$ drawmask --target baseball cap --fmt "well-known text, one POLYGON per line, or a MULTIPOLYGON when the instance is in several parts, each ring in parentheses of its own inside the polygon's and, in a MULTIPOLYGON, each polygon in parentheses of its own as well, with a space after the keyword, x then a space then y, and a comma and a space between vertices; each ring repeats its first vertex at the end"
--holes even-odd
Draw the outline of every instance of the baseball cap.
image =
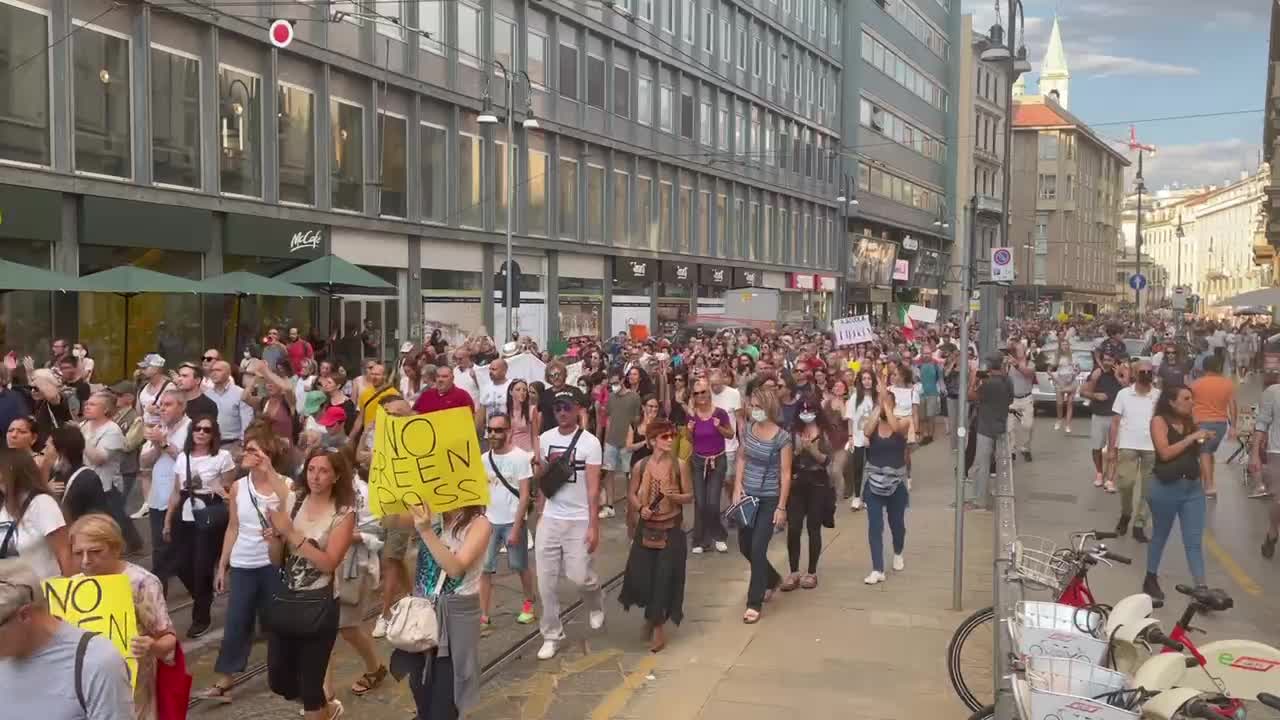
POLYGON ((303 415, 308 416, 313 415, 319 411, 325 402, 326 396, 324 391, 314 390, 306 393, 304 397, 303 415))
POLYGON ((985 359, 983 365, 984 369, 989 371, 995 369, 1002 368, 1004 361, 1004 356, 1000 353, 990 353, 985 359))
POLYGON ((136 394, 137 387, 132 381, 120 381, 110 386, 109 389, 117 395, 130 394, 136 394))
POLYGON ((519 344, 514 341, 506 342, 502 347, 502 358, 506 359, 514 357, 519 354, 519 344))
POLYGON ((137 368, 147 368, 162 369, 166 366, 166 362, 165 358, 158 354, 154 353, 150 353, 145 356, 142 361, 138 363, 137 368))
POLYGON ((558 404, 566 403, 569 404, 578 405, 578 395, 571 390, 565 389, 555 393, 552 398, 552 403, 553 407, 558 404))
POLYGON ((331 406, 324 411, 320 418, 319 423, 326 428, 330 428, 344 423, 346 419, 346 414, 343 408, 336 406, 331 406))
POLYGON ((0 624, 4 623, 25 606, 42 601, 42 590, 40 581, 29 563, 19 558, 0 560, 0 624))

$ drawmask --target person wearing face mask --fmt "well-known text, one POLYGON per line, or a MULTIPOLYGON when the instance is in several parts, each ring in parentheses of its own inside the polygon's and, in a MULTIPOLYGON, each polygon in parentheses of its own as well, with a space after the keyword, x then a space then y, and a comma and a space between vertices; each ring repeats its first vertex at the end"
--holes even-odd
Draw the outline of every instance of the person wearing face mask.
POLYGON ((829 431, 827 419, 816 396, 809 395, 802 398, 792 430, 793 444, 793 481, 787 509, 787 542, 790 573, 783 581, 780 588, 785 593, 797 588, 812 589, 818 586, 817 566, 822 547, 821 527, 826 518, 833 514, 834 494, 827 467, 832 455, 832 448, 827 438, 829 431), (803 576, 799 572, 801 534, 807 527, 808 537, 807 571, 803 576))
POLYGON ((1142 483, 1151 475, 1156 456, 1151 433, 1151 421, 1160 392, 1153 387, 1153 372, 1151 362, 1143 360, 1138 363, 1134 385, 1123 388, 1117 393, 1112 405, 1111 433, 1109 446, 1117 468, 1117 483, 1105 485, 1108 492, 1120 491, 1121 515, 1115 531, 1122 535, 1128 530, 1131 520, 1133 537, 1140 542, 1147 542, 1145 530, 1147 515, 1147 506, 1142 483))

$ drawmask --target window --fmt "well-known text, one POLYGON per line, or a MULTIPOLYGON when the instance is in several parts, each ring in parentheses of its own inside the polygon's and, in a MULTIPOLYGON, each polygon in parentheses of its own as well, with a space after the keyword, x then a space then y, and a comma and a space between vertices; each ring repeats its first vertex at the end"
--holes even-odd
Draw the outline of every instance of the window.
POLYGON ((631 91, 630 78, 630 70, 621 66, 614 66, 613 100, 613 112, 617 115, 624 118, 630 117, 630 95, 631 91))
POLYGON ((363 181, 363 107, 345 100, 331 98, 330 105, 331 127, 331 205, 335 209, 364 212, 363 181))
MULTIPOLYGON (((219 106, 219 144, 220 192, 251 197, 262 197, 262 79, 256 75, 224 65, 219 67, 218 80, 219 106)), ((4 6, 0 4, 0 13, 4 6)))
POLYGON ((605 61, 599 57, 588 55, 587 66, 588 73, 587 84, 587 105, 603 110, 605 106, 605 61))
POLYGON ((1058 137, 1056 131, 1041 131, 1038 136, 1039 153, 1038 158, 1044 160, 1055 160, 1058 156, 1058 137))
POLYGON ((459 132, 457 143, 457 178, 458 184, 456 217, 459 225, 464 227, 483 228, 482 171, 482 154, 481 139, 475 135, 459 132))
POLYGON ((48 18, 44 11, 0 3, 0 28, 6 29, 0 36, 0 159, 43 166, 51 165, 50 96, 49 54, 46 50, 49 42, 48 18))
POLYGON ((739 69, 746 70, 747 66, 747 42, 746 29, 740 25, 737 29, 737 64, 739 69))
POLYGON ((74 157, 76 171, 126 178, 132 177, 131 152, 130 41, 125 37, 92 29, 77 21, 73 21, 76 33, 71 36, 74 72, 73 98, 75 118, 74 157))
POLYGON ((586 198, 586 234, 585 241, 599 243, 604 243, 605 195, 605 167, 588 164, 586 198))
POLYGON ((725 194, 717 194, 716 198, 715 219, 715 228, 716 248, 714 254, 718 257, 727 257, 726 239, 727 235, 727 199, 725 194))
POLYGON ((754 76, 759 77, 763 69, 763 53, 761 39, 757 36, 753 36, 752 41, 752 72, 754 76))
POLYGON ((549 155, 545 152, 530 150, 528 154, 528 222, 527 232, 532 235, 545 237, 549 236, 548 216, 549 208, 547 197, 549 162, 549 155))
POLYGON ((423 219, 429 221, 444 221, 446 214, 447 128, 422 122, 420 127, 421 161, 421 210, 423 219))
POLYGON ((625 171, 613 170, 613 201, 612 226, 611 231, 613 236, 614 244, 623 244, 629 236, 629 228, 628 217, 630 194, 630 177, 625 171))
POLYGON ((1051 200, 1056 199, 1056 175, 1050 174, 1040 174, 1038 186, 1039 190, 1038 194, 1040 199, 1051 200))
POLYGON ((562 43, 559 47, 559 92, 562 97, 576 101, 578 97, 578 51, 576 47, 562 43))
POLYGON ((1066 199, 1069 203, 1074 200, 1074 175, 1067 175, 1065 181, 1066 199))
POLYGON ((700 141, 703 145, 710 146, 712 133, 711 106, 709 102, 701 101, 699 109, 699 129, 700 141))
POLYGON ((761 125, 759 117, 759 108, 753 106, 751 109, 750 132, 749 144, 752 152, 755 156, 755 160, 759 160, 760 140, 760 135, 761 125))
POLYGON ((672 233, 672 218, 673 188, 672 183, 665 181, 659 181, 659 225, 658 232, 660 249, 669 251, 674 249, 672 233))
POLYGON ((714 49, 714 35, 715 29, 714 16, 711 10, 704 10, 703 18, 704 18, 702 31, 703 31, 702 43, 703 50, 707 53, 712 53, 714 49))
POLYGON ((315 204, 315 151, 313 135, 314 119, 314 96, 311 91, 285 83, 280 83, 278 91, 278 141, 279 193, 281 201, 307 205, 315 204))
POLYGON ((766 71, 766 80, 771 86, 775 81, 775 76, 777 56, 777 50, 775 45, 770 44, 768 48, 766 71))
POLYGON ((380 3, 377 7, 377 12, 382 17, 375 17, 374 21, 375 29, 379 33, 392 38, 404 40, 404 33, 401 3, 396 1, 394 2, 380 3))
POLYGON ((948 107, 948 95, 943 87, 906 64, 896 51, 864 31, 862 35, 862 58, 922 99, 945 112, 948 107), (911 74, 911 82, 907 77, 909 67, 911 74))
POLYGON ((653 20, 653 4, 654 0, 638 0, 638 18, 651 24, 653 20))
POLYGON ((735 257, 745 257, 745 246, 748 241, 748 234, 749 230, 747 225, 746 210, 744 200, 739 198, 735 200, 734 213, 734 231, 736 242, 731 244, 730 254, 735 257))
POLYGON ((419 44, 421 48, 430 52, 444 55, 444 10, 445 4, 436 0, 420 0, 418 4, 419 16, 418 22, 419 28, 425 35, 419 34, 419 44))
POLYGON ((457 2, 457 38, 456 43, 459 63, 473 67, 478 67, 481 60, 481 11, 478 7, 462 2, 457 2))
POLYGON ((789 57, 784 53, 781 59, 779 77, 783 90, 787 90, 789 87, 790 69, 791 66, 789 57))
POLYGON ((773 119, 766 114, 764 134, 764 146, 763 151, 765 163, 771 166, 775 164, 774 146, 774 134, 773 119))
MULTIPOLYGON (((919 128, 895 114, 885 110, 863 97, 860 101, 859 123, 928 158, 940 163, 945 162, 947 150, 945 143, 926 134, 919 128)), ((988 121, 985 115, 978 113, 975 118, 976 125, 979 130, 977 145, 982 149, 982 138, 987 134, 984 130, 988 121)))
POLYGON ((766 205, 764 211, 762 226, 762 242, 761 255, 760 260, 768 262, 777 262, 774 235, 774 209, 772 205, 766 205))
POLYGON ((652 179, 644 176, 637 176, 635 197, 636 207, 636 212, 632 228, 632 246, 655 250, 656 229, 653 225, 652 216, 652 179))
POLYGON ((639 76, 637 84, 637 119, 640 124, 647 126, 651 124, 652 120, 652 82, 650 78, 639 76))
MULTIPOLYGON (((494 60, 499 63, 509 72, 515 72, 516 68, 514 62, 514 42, 515 26, 512 21, 496 14, 494 18, 493 54, 494 60)), ((501 75, 501 70, 495 66, 495 74, 501 75)))
POLYGON ((561 157, 558 166, 558 232, 561 237, 571 239, 576 238, 578 234, 578 162, 574 159, 561 157))
POLYGON ((828 8, 825 0, 820 0, 817 5, 818 15, 817 20, 819 36, 825 38, 827 34, 827 22, 828 8))
POLYGON ((685 42, 692 45, 695 41, 696 23, 696 4, 690 0, 686 0, 681 3, 682 12, 681 25, 682 35, 685 42))
POLYGON ((726 18, 720 19, 720 40, 721 58, 723 62, 727 63, 731 62, 731 26, 730 21, 726 18))
POLYGON ((688 94, 681 94, 681 136, 692 140, 694 136, 694 100, 692 95, 688 94))
POLYGON ((751 260, 757 260, 757 246, 759 238, 759 204, 753 201, 749 203, 749 217, 744 240, 746 253, 746 257, 751 260))
POLYGON ((691 242, 691 234, 693 230, 693 209, 691 205, 693 198, 693 190, 689 187, 681 187, 679 191, 676 217, 675 242, 675 251, 686 253, 690 252, 691 242))
MULTIPOLYGON (((535 87, 545 89, 547 85, 547 73, 546 69, 547 53, 547 37, 530 30, 527 34, 527 64, 526 71, 535 87)), ((444 5, 436 0, 427 0, 437 5, 444 5)))
POLYGON ((735 154, 740 156, 745 154, 745 142, 744 137, 745 121, 742 111, 735 112, 734 123, 734 150, 735 154))
POLYGON ((184 53, 153 46, 150 53, 151 71, 151 94, 153 178, 157 184, 196 188, 201 185, 199 60, 184 53))
POLYGON ((407 120, 403 117, 384 112, 379 112, 378 119, 381 125, 379 132, 381 136, 381 163, 380 214, 400 218, 407 217, 407 120))
MULTIPOLYGON (((949 44, 943 31, 938 29, 925 19, 925 17, 912 7, 904 2, 896 1, 884 6, 886 10, 898 23, 936 55, 944 60, 948 59, 948 52, 949 44)), ((980 93, 985 96, 989 93, 980 93)))
POLYGON ((659 102, 659 115, 660 129, 667 132, 673 132, 673 123, 672 90, 669 86, 663 85, 660 87, 659 102))
POLYGON ((729 111, 723 107, 718 110, 717 137, 717 147, 722 150, 728 150, 729 111))
POLYGON ((695 221, 694 235, 691 252, 698 255, 705 255, 709 254, 708 240, 710 236, 710 199, 711 195, 709 191, 700 191, 695 221))
POLYGON ((672 5, 673 0, 659 0, 660 5, 661 19, 661 24, 662 30, 668 33, 674 33, 674 15, 672 5))

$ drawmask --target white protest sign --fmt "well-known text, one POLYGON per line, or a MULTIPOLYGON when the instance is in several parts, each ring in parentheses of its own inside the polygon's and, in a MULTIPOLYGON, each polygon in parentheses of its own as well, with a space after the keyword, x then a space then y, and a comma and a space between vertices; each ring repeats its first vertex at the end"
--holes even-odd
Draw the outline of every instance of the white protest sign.
POLYGON ((937 322, 938 311, 935 309, 917 305, 909 305, 907 313, 907 317, 916 323, 929 324, 933 324, 937 322))
POLYGON ((872 329, 867 315, 860 315, 836 320, 833 324, 833 330, 837 346, 845 346, 854 345, 874 340, 875 335, 872 329))

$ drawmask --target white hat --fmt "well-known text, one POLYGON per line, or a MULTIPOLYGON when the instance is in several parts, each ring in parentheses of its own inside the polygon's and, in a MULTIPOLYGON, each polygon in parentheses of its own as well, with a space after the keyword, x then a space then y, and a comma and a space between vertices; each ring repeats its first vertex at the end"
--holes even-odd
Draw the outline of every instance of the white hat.
POLYGON ((518 343, 512 341, 504 344, 502 348, 502 356, 504 359, 513 357, 519 354, 520 352, 518 343))
POLYGON ((406 341, 401 345, 400 350, 401 354, 407 354, 412 352, 414 346, 412 342, 406 341))
POLYGON ((166 360, 160 355, 155 353, 151 353, 146 355, 143 359, 137 366, 139 368, 148 368, 163 369, 166 364, 166 360))

